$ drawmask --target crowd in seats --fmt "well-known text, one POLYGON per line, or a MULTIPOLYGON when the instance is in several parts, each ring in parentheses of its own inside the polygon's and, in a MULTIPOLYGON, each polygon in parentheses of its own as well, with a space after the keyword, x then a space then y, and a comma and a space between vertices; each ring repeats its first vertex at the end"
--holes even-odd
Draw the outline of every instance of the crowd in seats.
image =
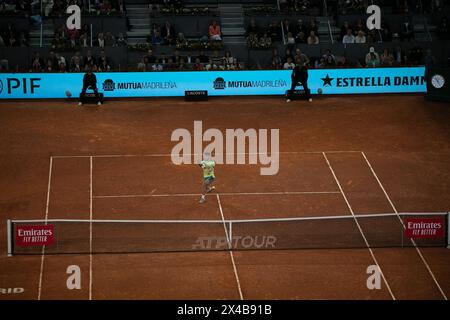
POLYGON ((304 23, 302 19, 298 19, 295 23, 288 19, 284 19, 283 21, 272 20, 267 27, 260 26, 256 23, 255 19, 251 19, 250 22, 246 28, 246 33, 248 46, 253 49, 263 49, 270 48, 273 43, 279 41, 283 41, 283 34, 284 34, 286 43, 291 47, 297 44, 301 44, 301 43, 314 45, 315 44, 319 44, 318 29, 317 23, 313 17, 308 23, 304 23))
POLYGON ((232 55, 229 51, 225 52, 223 56, 217 51, 214 51, 211 56, 207 56, 203 51, 199 51, 197 55, 181 55, 178 50, 174 51, 173 55, 168 56, 163 53, 159 55, 155 55, 152 49, 149 49, 147 54, 143 56, 137 67, 138 71, 198 71, 221 70, 241 70, 242 66, 238 59, 232 55))
MULTIPOLYGON (((123 14, 125 11, 123 0, 92 0, 91 2, 84 0, 43 0, 43 9, 45 17, 61 17, 65 15, 65 12, 68 6, 73 5, 78 5, 84 14, 89 13, 97 15, 106 16, 116 14, 123 14), (90 8, 88 7, 90 2, 90 8)), ((40 3, 40 1, 34 0, 40 3)))
POLYGON ((429 49, 426 53, 420 46, 416 46, 405 52, 399 45, 393 49, 385 48, 382 53, 376 52, 375 47, 370 47, 368 52, 360 59, 351 64, 345 56, 336 56, 329 48, 325 53, 318 57, 309 57, 298 48, 294 49, 287 47, 282 57, 276 48, 272 48, 270 63, 264 68, 273 70, 288 69, 293 69, 296 64, 301 65, 306 65, 312 68, 334 68, 357 67, 365 67, 369 68, 382 67, 416 66, 421 65, 426 65, 431 62, 436 62, 429 49))
POLYGON ((25 31, 21 31, 16 29, 13 23, 9 22, 0 30, 0 47, 4 46, 9 47, 24 47, 28 46, 28 35, 25 31))
MULTIPOLYGON (((51 48, 58 51, 69 50, 73 50, 79 48, 86 48, 91 46, 91 28, 85 23, 80 30, 74 29, 68 29, 64 24, 55 30, 54 37, 51 43, 51 48)), ((103 31, 93 35, 92 42, 92 46, 100 47, 104 48, 104 47, 127 46, 128 42, 124 33, 120 33, 116 36, 109 31, 103 32, 103 31)))
POLYGON ((34 52, 30 65, 29 72, 83 72, 90 69, 96 72, 104 72, 111 71, 110 59, 106 55, 105 50, 101 50, 100 54, 96 56, 92 54, 91 50, 87 50, 85 56, 82 56, 78 50, 72 55, 68 61, 64 56, 55 51, 51 50, 46 58, 42 58, 39 52, 34 52))
POLYGON ((344 23, 341 27, 339 41, 345 44, 360 43, 374 43, 382 41, 387 42, 392 40, 392 35, 389 26, 383 21, 381 25, 381 29, 379 30, 374 29, 368 30, 365 23, 362 18, 360 18, 353 24, 348 21, 344 21, 344 23))
POLYGON ((213 49, 220 48, 223 46, 221 30, 219 23, 214 19, 209 26, 204 35, 199 38, 187 38, 183 32, 179 32, 177 33, 170 21, 166 21, 162 26, 156 23, 153 23, 149 34, 146 39, 146 43, 151 46, 158 45, 175 45, 179 49, 192 50, 201 47, 205 49, 213 49))

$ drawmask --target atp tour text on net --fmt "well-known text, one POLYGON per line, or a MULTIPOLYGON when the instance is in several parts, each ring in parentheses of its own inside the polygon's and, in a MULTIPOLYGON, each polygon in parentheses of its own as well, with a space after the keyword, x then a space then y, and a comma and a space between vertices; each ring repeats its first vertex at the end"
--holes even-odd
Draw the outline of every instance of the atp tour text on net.
POLYGON ((206 153, 210 154, 212 160, 219 164, 246 164, 247 154, 248 156, 248 164, 261 164, 260 175, 277 175, 279 168, 279 129, 270 129, 270 137, 268 129, 260 129, 258 130, 250 128, 244 131, 244 129, 225 129, 225 136, 223 132, 215 128, 210 128, 203 132, 203 125, 202 121, 194 121, 193 134, 188 129, 182 128, 175 129, 172 133, 171 140, 179 142, 172 148, 171 155, 172 162, 177 165, 184 164, 198 164, 206 153), (210 142, 204 149, 203 142, 210 142), (267 146, 270 139, 270 154, 267 146), (246 143, 248 140, 248 153, 246 143), (224 139, 225 141, 225 151, 224 148, 224 139))

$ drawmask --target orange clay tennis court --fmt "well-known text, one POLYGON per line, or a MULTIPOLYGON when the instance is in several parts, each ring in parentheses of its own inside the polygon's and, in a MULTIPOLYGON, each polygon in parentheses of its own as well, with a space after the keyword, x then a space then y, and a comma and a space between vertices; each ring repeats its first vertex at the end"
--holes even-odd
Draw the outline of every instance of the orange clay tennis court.
POLYGON ((6 255, 6 219, 192 219, 207 220, 277 218, 410 212, 447 212, 450 206, 450 110, 446 104, 428 102, 420 95, 381 95, 377 96, 322 97, 310 103, 297 102, 289 104, 278 98, 213 98, 208 102, 192 103, 174 99, 137 100, 108 102, 103 107, 91 106, 75 107, 75 103, 64 101, 0 102, 1 227, 0 288, 24 288, 22 293, 0 295, 0 299, 313 299, 445 299, 450 298, 450 250, 445 248, 385 248, 222 251, 168 252, 113 254, 6 255), (260 176, 260 165, 216 165, 216 192, 208 195, 204 204, 198 203, 201 186, 201 173, 196 165, 173 165, 169 156, 174 144, 170 139, 172 131, 178 128, 192 129, 194 120, 202 120, 204 128, 280 129, 280 169, 276 176, 260 176), (370 290, 366 287, 368 265, 379 264, 384 276, 380 289, 370 290), (81 290, 68 290, 66 270, 71 264, 81 267, 81 290))

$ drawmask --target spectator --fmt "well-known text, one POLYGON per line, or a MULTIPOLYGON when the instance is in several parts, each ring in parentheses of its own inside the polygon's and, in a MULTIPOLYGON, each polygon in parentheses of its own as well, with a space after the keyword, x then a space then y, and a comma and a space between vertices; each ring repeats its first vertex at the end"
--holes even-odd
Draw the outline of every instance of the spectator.
POLYGON ((193 68, 194 71, 204 71, 205 69, 205 68, 199 57, 198 56, 195 60, 195 62, 193 68))
POLYGON ((380 59, 378 53, 376 53, 374 47, 370 47, 369 52, 366 56, 365 60, 366 64, 366 67, 378 67, 380 63, 380 59))
POLYGON ((382 22, 381 27, 381 33, 382 41, 384 42, 388 42, 392 41, 392 35, 389 26, 384 22, 382 22))
POLYGON ((159 30, 158 30, 152 35, 151 40, 151 44, 154 45, 158 45, 163 44, 163 39, 159 30))
POLYGON ((307 43, 310 45, 315 45, 319 44, 319 38, 315 35, 315 31, 311 30, 313 31, 310 31, 310 34, 307 40, 307 43))
POLYGON ((281 69, 281 62, 276 58, 274 56, 271 60, 271 65, 270 63, 269 69, 276 70, 277 70, 281 69))
POLYGON ((291 47, 291 48, 295 46, 295 39, 292 33, 293 32, 288 32, 287 35, 287 45, 291 47))
POLYGON ((42 58, 40 57, 39 52, 34 52, 34 53, 31 64, 31 71, 34 72, 40 72, 43 70, 44 66, 44 62, 42 58))
POLYGON ((403 65, 406 61, 406 57, 403 52, 400 46, 396 46, 393 56, 394 56, 394 64, 398 66, 403 65))
POLYGON ((45 70, 45 72, 54 72, 55 69, 54 69, 52 61, 49 59, 47 59, 45 70))
POLYGON ((156 62, 156 57, 153 53, 153 50, 152 49, 148 49, 146 57, 148 62, 148 63, 152 64, 156 62))
POLYGON ((283 62, 283 64, 287 62, 290 57, 291 61, 293 61, 294 57, 294 56, 290 48, 286 48, 285 52, 285 56, 282 62, 283 62))
POLYGON ((92 67, 96 64, 94 56, 92 56, 92 54, 91 50, 88 50, 84 59, 84 66, 91 67, 92 67))
POLYGON ((24 32, 20 32, 18 42, 18 46, 23 47, 27 47, 28 45, 28 41, 26 37, 24 32))
POLYGON ((103 0, 103 1, 100 6, 100 13, 104 15, 109 15, 112 11, 112 7, 108 0, 103 0))
POLYGON ((67 72, 66 66, 65 62, 60 61, 62 62, 59 63, 59 67, 58 71, 61 73, 63 73, 67 72))
POLYGON ((324 57, 320 57, 322 58, 316 60, 314 64, 315 68, 321 69, 319 68, 325 68, 326 66, 325 58, 324 57))
POLYGON ((99 65, 98 67, 98 71, 101 72, 106 72, 110 71, 111 68, 108 62, 106 61, 108 60, 101 60, 99 65))
POLYGON ((357 22, 353 29, 354 29, 357 34, 360 31, 366 32, 364 31, 366 31, 365 24, 364 24, 362 19, 360 18, 358 18, 357 22))
POLYGON ((47 60, 50 60, 52 65, 52 69, 57 69, 59 65, 59 60, 57 56, 58 55, 55 55, 54 51, 50 51, 49 54, 49 58, 48 56, 47 60))
POLYGON ((436 29, 436 33, 437 33, 439 39, 444 40, 449 40, 450 38, 450 27, 448 23, 448 19, 445 17, 443 17, 440 22, 436 29))
POLYGON ((259 28, 256 24, 255 20, 252 18, 249 25, 247 27, 247 36, 249 36, 251 34, 259 35, 260 31, 259 32, 259 28))
POLYGON ((380 62, 381 66, 388 67, 393 66, 394 62, 394 57, 390 51, 386 48, 385 48, 380 58, 380 62))
POLYGON ((268 28, 269 37, 270 35, 272 42, 279 41, 281 40, 281 28, 279 23, 278 23, 274 20, 273 19, 268 28))
POLYGON ((263 36, 259 39, 259 46, 263 48, 270 48, 272 44, 271 38, 268 35, 266 31, 263 36))
POLYGON ((273 49, 272 50, 272 54, 271 59, 272 63, 274 60, 276 64, 281 68, 282 64, 282 60, 278 54, 278 50, 275 48, 273 49))
POLYGON ((219 54, 217 50, 216 49, 213 53, 212 57, 211 58, 213 62, 216 66, 218 66, 222 60, 222 58, 219 54))
POLYGON ((230 51, 226 51, 225 54, 225 55, 222 60, 224 60, 227 67, 233 64, 234 59, 231 55, 230 51))
POLYGON ((113 36, 111 32, 107 31, 105 36, 104 41, 105 46, 110 47, 111 47, 116 45, 116 41, 114 36, 113 36))
POLYGON ((233 63, 231 66, 231 70, 240 70, 242 69, 241 64, 240 64, 238 59, 236 58, 234 58, 233 63))
POLYGON ((205 70, 217 70, 218 68, 217 64, 214 63, 212 59, 209 59, 208 63, 205 66, 205 70))
POLYGON ((175 31, 173 27, 169 21, 166 21, 164 26, 162 30, 162 36, 165 44, 173 45, 175 42, 175 37, 176 39, 175 32, 175 31))
POLYGON ((98 47, 103 48, 105 47, 105 41, 103 32, 100 32, 99 34, 98 32, 97 39, 96 43, 98 47))
POLYGON ((289 57, 288 56, 286 64, 285 62, 282 68, 286 70, 290 70, 294 69, 295 65, 292 61, 292 59, 293 58, 289 57))
MULTIPOLYGON (((99 68, 102 67, 104 68, 107 65, 109 65, 109 60, 106 55, 105 50, 101 50, 100 54, 98 58, 97 65, 99 68), (104 63, 105 62, 107 63, 104 63)), ((104 69, 103 71, 105 71, 104 69)))
POLYGON ((342 27, 341 26, 340 36, 340 40, 343 41, 343 38, 348 34, 348 30, 351 29, 352 29, 349 24, 348 21, 344 21, 344 23, 342 27))
POLYGON ((324 59, 325 66, 329 67, 333 67, 336 66, 336 58, 332 53, 330 49, 327 49, 326 53, 321 57, 324 59))
POLYGON ((201 61, 199 62, 203 64, 208 62, 209 60, 208 56, 207 56, 203 53, 205 52, 201 50, 200 52, 199 50, 199 55, 196 57, 201 61))
POLYGON ((310 61, 306 54, 302 53, 301 49, 299 48, 296 49, 295 57, 292 59, 295 61, 299 61, 299 62, 303 67, 303 65, 307 65, 311 62, 310 61))
POLYGON ((127 40, 124 37, 123 33, 119 33, 117 40, 117 46, 124 46, 126 47, 128 43, 127 44, 127 40))
POLYGON ((414 39, 414 27, 407 16, 406 16, 401 28, 401 40, 403 41, 407 40, 410 41, 414 39))
POLYGON ((9 70, 9 61, 5 58, 0 58, 0 72, 8 72, 9 70))
POLYGON ((298 19, 297 23, 295 27, 295 30, 292 32, 295 33, 298 35, 301 32, 303 32, 305 35, 307 31, 307 29, 303 23, 303 21, 302 19, 298 19))
POLYGON ((296 43, 303 44, 307 43, 307 41, 305 33, 302 31, 300 31, 296 36, 296 43))
POLYGON ((88 35, 85 33, 84 33, 80 36, 80 40, 79 41, 81 46, 85 48, 89 46, 89 42, 88 35))
POLYGON ((166 64, 168 60, 165 53, 163 53, 165 52, 161 53, 160 58, 155 60, 155 63, 159 63, 158 62, 162 64, 166 64))
POLYGON ((182 47, 186 45, 187 45, 188 42, 183 33, 178 33, 178 35, 176 39, 176 42, 177 46, 181 46, 182 47))
POLYGON ((282 22, 283 27, 283 30, 285 34, 292 33, 290 34, 294 34, 294 29, 291 25, 290 21, 288 19, 284 19, 283 24, 282 22))
POLYGON ((364 33, 365 32, 361 30, 359 31, 358 32, 358 33, 356 37, 354 37, 354 43, 356 43, 361 44, 366 43, 366 38, 364 33))
POLYGON ((154 64, 153 64, 151 68, 152 68, 153 71, 163 71, 163 66, 158 59, 157 59, 154 64))
POLYGON ((210 40, 217 41, 223 40, 221 38, 221 31, 220 26, 216 23, 218 22, 214 20, 210 26, 209 27, 209 36, 210 40))
POLYGON ((350 29, 347 29, 347 33, 346 34, 343 38, 342 42, 344 43, 342 44, 351 44, 355 43, 355 38, 353 34, 352 33, 352 29, 348 28, 350 29))
POLYGON ((137 70, 140 72, 144 72, 148 70, 147 69, 148 61, 146 56, 143 56, 137 66, 137 70))
POLYGON ((314 18, 311 18, 310 23, 308 27, 308 32, 310 35, 312 30, 315 33, 313 34, 318 34, 318 29, 316 21, 315 22, 314 18))
POLYGON ((9 47, 15 47, 19 45, 18 39, 17 41, 14 31, 10 31, 8 36, 7 41, 9 47))

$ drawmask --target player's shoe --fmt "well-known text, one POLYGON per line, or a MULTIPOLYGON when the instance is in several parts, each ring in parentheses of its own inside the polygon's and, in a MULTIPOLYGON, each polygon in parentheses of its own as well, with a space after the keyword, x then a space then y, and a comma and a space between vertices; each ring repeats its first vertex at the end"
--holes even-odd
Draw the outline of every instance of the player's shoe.
POLYGON ((99 106, 103 105, 102 104, 100 101, 96 104, 99 106))
POLYGON ((82 102, 80 102, 79 101, 78 106, 82 106, 82 102))
POLYGON ((202 195, 199 201, 199 203, 204 203, 206 200, 204 195, 202 195))
POLYGON ((215 186, 211 186, 213 187, 208 188, 207 193, 209 193, 215 190, 215 186))
POLYGON ((287 103, 291 102, 291 99, 287 99, 286 101, 287 103))

